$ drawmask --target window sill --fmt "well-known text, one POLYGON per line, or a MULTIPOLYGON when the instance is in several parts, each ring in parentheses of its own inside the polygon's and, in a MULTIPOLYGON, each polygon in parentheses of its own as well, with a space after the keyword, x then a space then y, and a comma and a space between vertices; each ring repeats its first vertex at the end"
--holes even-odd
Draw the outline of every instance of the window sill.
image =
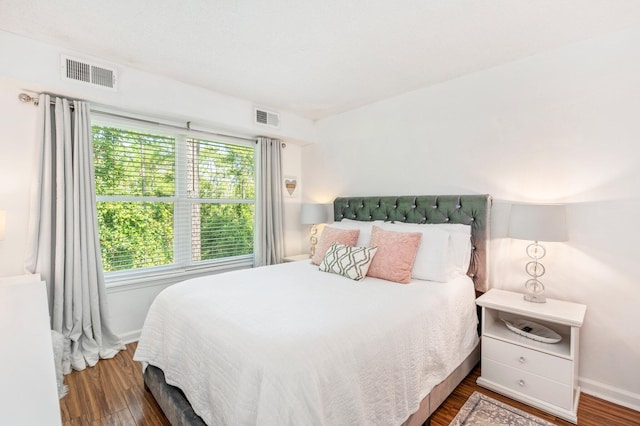
POLYGON ((178 268, 157 268, 131 272, 118 272, 105 274, 105 282, 108 294, 121 291, 129 291, 133 289, 155 286, 168 285, 172 284, 192 278, 254 267, 253 266, 253 257, 247 257, 211 264, 178 268))

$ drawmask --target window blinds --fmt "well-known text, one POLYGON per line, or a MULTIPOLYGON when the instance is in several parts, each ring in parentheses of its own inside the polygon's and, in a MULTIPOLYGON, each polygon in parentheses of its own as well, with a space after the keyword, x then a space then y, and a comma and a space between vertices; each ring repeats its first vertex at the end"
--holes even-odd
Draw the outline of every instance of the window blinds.
POLYGON ((106 272, 131 270, 150 267, 169 266, 183 267, 218 260, 250 255, 253 250, 254 200, 255 196, 254 148, 250 145, 188 138, 183 135, 130 130, 107 126, 94 126, 93 131, 98 217, 104 268, 106 272))

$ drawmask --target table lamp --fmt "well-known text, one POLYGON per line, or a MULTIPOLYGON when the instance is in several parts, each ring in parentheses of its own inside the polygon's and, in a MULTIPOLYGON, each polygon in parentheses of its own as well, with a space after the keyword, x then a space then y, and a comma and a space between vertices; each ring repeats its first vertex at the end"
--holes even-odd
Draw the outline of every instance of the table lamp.
POLYGON ((539 279, 545 272, 545 267, 538 261, 546 255, 546 249, 538 242, 559 242, 568 240, 566 225, 566 211, 564 205, 552 204, 513 204, 511 210, 509 229, 509 237, 517 239, 534 241, 527 246, 526 253, 532 260, 525 265, 525 270, 532 278, 528 279, 525 284, 526 293, 523 298, 530 302, 543 303, 547 301, 544 295, 544 286, 539 279))
POLYGON ((311 225, 310 236, 310 241, 311 245, 310 250, 310 257, 313 257, 316 247, 318 230, 317 225, 327 221, 327 213, 325 205, 321 204, 302 204, 301 209, 301 223, 304 224, 311 225))

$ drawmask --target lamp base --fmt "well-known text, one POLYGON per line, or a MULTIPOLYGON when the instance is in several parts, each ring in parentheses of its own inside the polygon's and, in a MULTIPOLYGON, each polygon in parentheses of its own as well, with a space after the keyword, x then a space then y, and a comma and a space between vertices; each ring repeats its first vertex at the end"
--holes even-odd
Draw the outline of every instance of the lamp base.
POLYGON ((542 282, 539 282, 537 274, 531 279, 527 280, 524 286, 526 290, 524 297, 525 300, 530 302, 537 303, 546 303, 546 297, 544 296, 544 292, 545 288, 542 282))
POLYGON ((311 225, 310 236, 310 258, 312 258, 315 254, 317 244, 318 240, 317 236, 318 232, 318 229, 316 224, 311 225))
POLYGON ((535 303, 546 303, 546 298, 544 295, 540 294, 536 295, 537 294, 530 294, 528 293, 524 295, 524 300, 535 303))

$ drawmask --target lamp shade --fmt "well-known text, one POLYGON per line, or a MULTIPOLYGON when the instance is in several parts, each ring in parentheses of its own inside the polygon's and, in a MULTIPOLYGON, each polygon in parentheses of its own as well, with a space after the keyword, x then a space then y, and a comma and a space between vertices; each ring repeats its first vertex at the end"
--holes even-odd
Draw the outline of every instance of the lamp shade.
POLYGON ((568 241, 566 225, 566 210, 564 205, 554 204, 513 204, 511 210, 509 230, 509 236, 516 239, 553 242, 568 241))
POLYGON ((325 205, 321 204, 302 204, 301 209, 301 224, 316 224, 325 223, 327 220, 327 213, 325 205))

